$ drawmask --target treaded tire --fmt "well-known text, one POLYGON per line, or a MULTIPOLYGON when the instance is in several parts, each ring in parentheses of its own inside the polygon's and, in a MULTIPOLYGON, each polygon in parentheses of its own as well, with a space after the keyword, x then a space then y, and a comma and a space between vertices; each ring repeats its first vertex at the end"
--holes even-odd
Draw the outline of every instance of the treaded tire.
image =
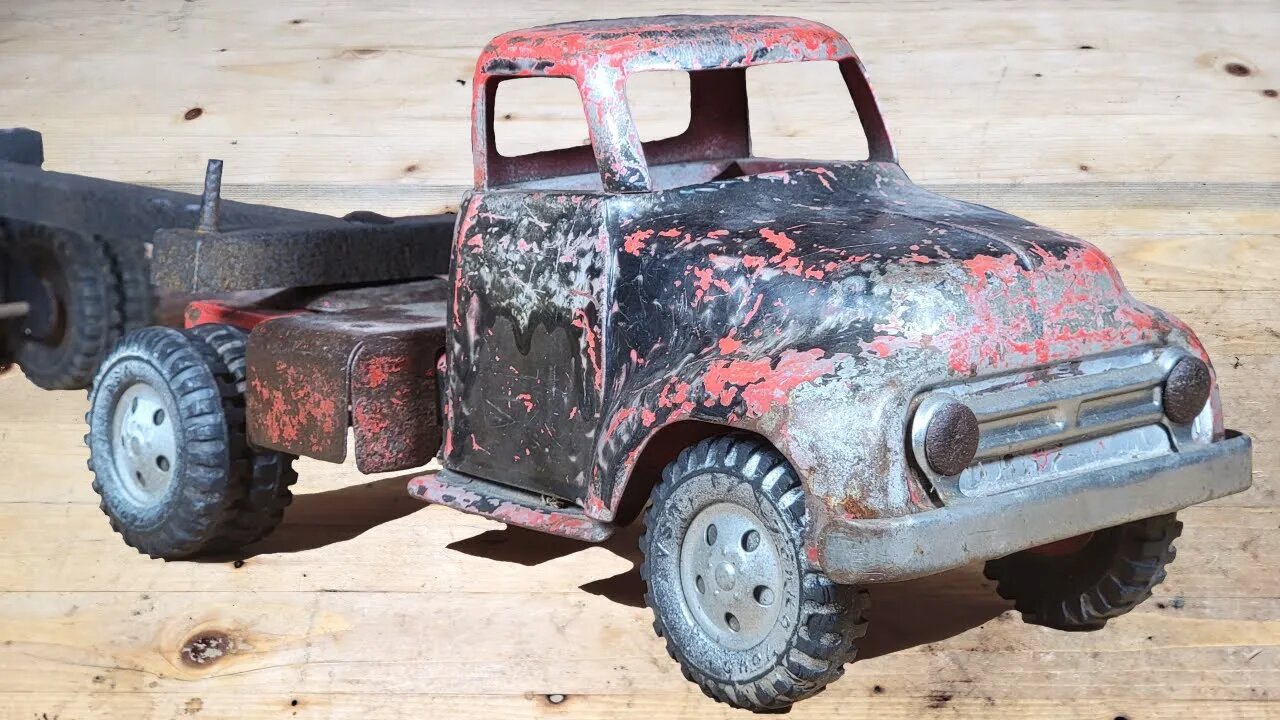
POLYGON ((245 490, 242 480, 247 469, 244 435, 234 429, 244 419, 235 384, 224 364, 207 346, 171 328, 149 327, 128 334, 103 362, 89 395, 89 467, 94 474, 93 488, 101 497, 100 507, 127 544, 152 558, 179 559, 198 555, 224 534, 245 490), (175 426, 171 478, 153 499, 139 501, 137 491, 122 477, 116 455, 125 448, 113 426, 118 403, 132 387, 142 384, 154 390, 175 426))
POLYGON ((862 616, 870 601, 865 591, 833 583, 826 575, 807 564, 803 535, 808 520, 803 489, 788 462, 778 452, 747 436, 729 435, 706 439, 684 450, 663 472, 663 479, 654 489, 640 544, 644 557, 640 572, 646 584, 645 602, 654 612, 654 631, 665 640, 668 653, 678 662, 685 677, 715 700, 752 711, 775 711, 811 696, 842 675, 844 663, 854 660, 856 640, 864 636, 868 625, 862 616), (753 646, 738 651, 728 647, 696 620, 685 597, 680 570, 685 535, 703 509, 728 502, 742 507, 753 514, 782 559, 783 578, 775 602, 783 603, 780 614, 763 639, 753 646))
MULTIPOLYGON (((261 540, 271 533, 282 521, 285 510, 292 502, 291 486, 299 479, 291 465, 294 455, 249 447, 247 461, 248 469, 243 497, 236 505, 222 534, 211 545, 217 549, 232 550, 261 540)), ((246 379, 246 333, 237 327, 220 324, 202 324, 185 331, 187 335, 206 344, 220 359, 227 368, 235 384, 242 410, 246 379)), ((245 435, 243 410, 240 416, 239 434, 245 435)))
POLYGON ((12 323, 7 342, 13 359, 33 383, 45 389, 81 389, 87 387, 100 363, 119 338, 120 287, 102 243, 92 237, 46 226, 11 221, 6 223, 8 251, 12 262, 21 264, 50 287, 58 303, 54 334, 45 340, 21 335, 21 323, 12 323))
POLYGON ((103 245, 119 287, 119 329, 121 335, 152 325, 156 299, 155 290, 152 284, 148 262, 142 242, 134 238, 112 238, 99 238, 103 245))
POLYGON ((1182 526, 1174 513, 1136 521, 1095 532, 1080 550, 1062 555, 1044 555, 1030 550, 987 562, 984 572, 987 578, 997 582, 997 592, 1003 598, 1013 601, 1025 622, 1066 631, 1087 631, 1101 629, 1109 619, 1125 614, 1150 597, 1153 589, 1165 579, 1167 565, 1175 560, 1174 540, 1181 534, 1182 526))

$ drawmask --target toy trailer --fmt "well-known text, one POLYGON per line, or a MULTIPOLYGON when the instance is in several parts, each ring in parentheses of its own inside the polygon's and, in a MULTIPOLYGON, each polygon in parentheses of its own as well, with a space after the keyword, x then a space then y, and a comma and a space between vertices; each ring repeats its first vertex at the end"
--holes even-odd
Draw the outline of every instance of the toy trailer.
POLYGON ((202 196, 43 170, 43 138, 31 129, 0 130, 0 371, 16 362, 31 381, 46 389, 86 388, 102 359, 124 333, 150 325, 156 318, 156 284, 173 293, 200 294, 301 285, 336 285, 424 278, 447 271, 447 239, 454 223, 452 214, 393 219, 359 211, 342 218, 275 207, 220 201, 221 161, 211 161, 202 196))
POLYGON ((177 558, 251 543, 273 529, 289 499, 294 455, 341 461, 352 428, 356 464, 364 472, 414 468, 438 453, 444 469, 409 481, 414 496, 507 523, 597 542, 644 514, 642 572, 657 631, 688 678, 714 699, 752 710, 776 710, 815 693, 842 673, 866 627, 864 585, 932 574, 980 560, 1026 621, 1066 630, 1095 629, 1147 599, 1174 556, 1178 509, 1248 488, 1251 440, 1224 427, 1213 372, 1203 348, 1184 323, 1129 296, 1109 259, 1088 243, 989 208, 948 199, 914 186, 900 168, 862 67, 844 37, 824 25, 790 17, 673 17, 572 23, 513 32, 495 38, 478 58, 473 99, 475 186, 463 199, 452 240, 449 280, 274 295, 258 300, 193 304, 187 331, 151 327, 128 334, 102 365, 91 393, 91 464, 104 509, 129 544, 154 557, 177 558), (871 157, 861 162, 767 159, 751 155, 745 72, 755 64, 834 61, 867 137, 871 157), (492 107, 498 84, 537 76, 568 77, 579 85, 591 146, 506 158, 495 150, 492 107), (641 143, 625 95, 628 77, 651 69, 689 72, 691 122, 682 135, 641 143))

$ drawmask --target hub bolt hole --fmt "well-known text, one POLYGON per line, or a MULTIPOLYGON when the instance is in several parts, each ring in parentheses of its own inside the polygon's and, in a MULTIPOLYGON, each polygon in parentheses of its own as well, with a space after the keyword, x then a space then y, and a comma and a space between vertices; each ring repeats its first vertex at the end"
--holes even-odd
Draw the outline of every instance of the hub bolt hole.
POLYGON ((168 458, 162 455, 156 458, 156 464, 159 469, 164 472, 168 472, 170 466, 170 462, 168 458))
POLYGON ((773 604, 774 600, 774 593, 769 587, 762 585, 754 587, 753 595, 757 603, 766 607, 773 604))
POLYGON ((704 594, 706 591, 704 578, 700 575, 695 578, 695 584, 697 589, 699 593, 704 594))
POLYGON ((165 412, 163 409, 159 409, 154 412, 152 420, 154 425, 159 426, 163 424, 165 420, 165 412))
POLYGON ((708 545, 714 545, 718 535, 717 527, 713 524, 708 526, 706 533, 706 538, 708 545))
POLYGON ((724 617, 726 625, 728 626, 730 630, 736 633, 740 631, 740 624, 738 618, 731 613, 726 613, 724 617))
POLYGON ((754 551, 760 545, 760 534, 755 530, 749 530, 742 536, 741 543, 743 549, 748 552, 754 551))

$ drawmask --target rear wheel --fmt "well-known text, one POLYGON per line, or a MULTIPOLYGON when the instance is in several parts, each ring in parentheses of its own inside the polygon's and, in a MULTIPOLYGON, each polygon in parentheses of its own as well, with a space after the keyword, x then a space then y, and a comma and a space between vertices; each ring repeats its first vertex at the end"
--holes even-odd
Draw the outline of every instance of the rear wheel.
POLYGON ((1176 551, 1172 543, 1180 534, 1182 526, 1173 513, 1128 523, 987 562, 985 576, 997 582, 997 591, 1001 597, 1013 601, 1025 622, 1068 631, 1099 630, 1110 619, 1126 613, 1151 596, 1152 589, 1165 579, 1167 565, 1175 559, 1176 551))
MULTIPOLYGON (((258 541, 270 534, 281 523, 286 507, 292 503, 291 486, 299 479, 292 467, 294 456, 284 453, 250 447, 248 473, 245 479, 246 491, 233 512, 226 527, 214 544, 223 549, 232 550, 258 541)), ((219 324, 202 324, 187 330, 186 334, 206 344, 218 357, 227 369, 240 397, 244 396, 246 380, 246 334, 237 327, 219 324)), ((243 435, 245 431, 242 426, 239 430, 243 435)))
POLYGON ((843 673, 843 665, 855 657, 854 641, 865 634, 866 592, 835 584, 805 560, 803 534, 807 519, 803 489, 789 464, 776 451, 746 436, 709 438, 683 451, 664 471, 662 480, 654 490, 641 546, 645 558, 640 570, 648 588, 644 598, 655 614, 654 628, 688 679, 698 685, 708 696, 736 707, 760 711, 781 709, 816 693, 843 673))
POLYGON ((124 238, 104 238, 99 240, 103 245, 119 287, 119 330, 121 335, 149 326, 153 321, 156 297, 143 244, 138 239, 124 238))

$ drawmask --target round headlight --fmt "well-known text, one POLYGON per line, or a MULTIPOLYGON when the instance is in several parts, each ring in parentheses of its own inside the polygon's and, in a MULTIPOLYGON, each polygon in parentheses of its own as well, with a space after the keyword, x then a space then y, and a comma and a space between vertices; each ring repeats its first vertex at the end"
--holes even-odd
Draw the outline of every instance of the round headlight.
POLYGON ((927 425, 924 442, 925 457, 930 468, 941 475, 950 476, 960 473, 972 462, 977 451, 979 438, 979 426, 976 416, 970 408, 959 402, 948 402, 935 410, 927 425))
POLYGON ((1167 377, 1164 388, 1163 403, 1165 413, 1171 421, 1181 424, 1190 423, 1202 410, 1209 396, 1210 390, 1210 374, 1207 365, 1197 358, 1187 357, 1177 362, 1167 377))

